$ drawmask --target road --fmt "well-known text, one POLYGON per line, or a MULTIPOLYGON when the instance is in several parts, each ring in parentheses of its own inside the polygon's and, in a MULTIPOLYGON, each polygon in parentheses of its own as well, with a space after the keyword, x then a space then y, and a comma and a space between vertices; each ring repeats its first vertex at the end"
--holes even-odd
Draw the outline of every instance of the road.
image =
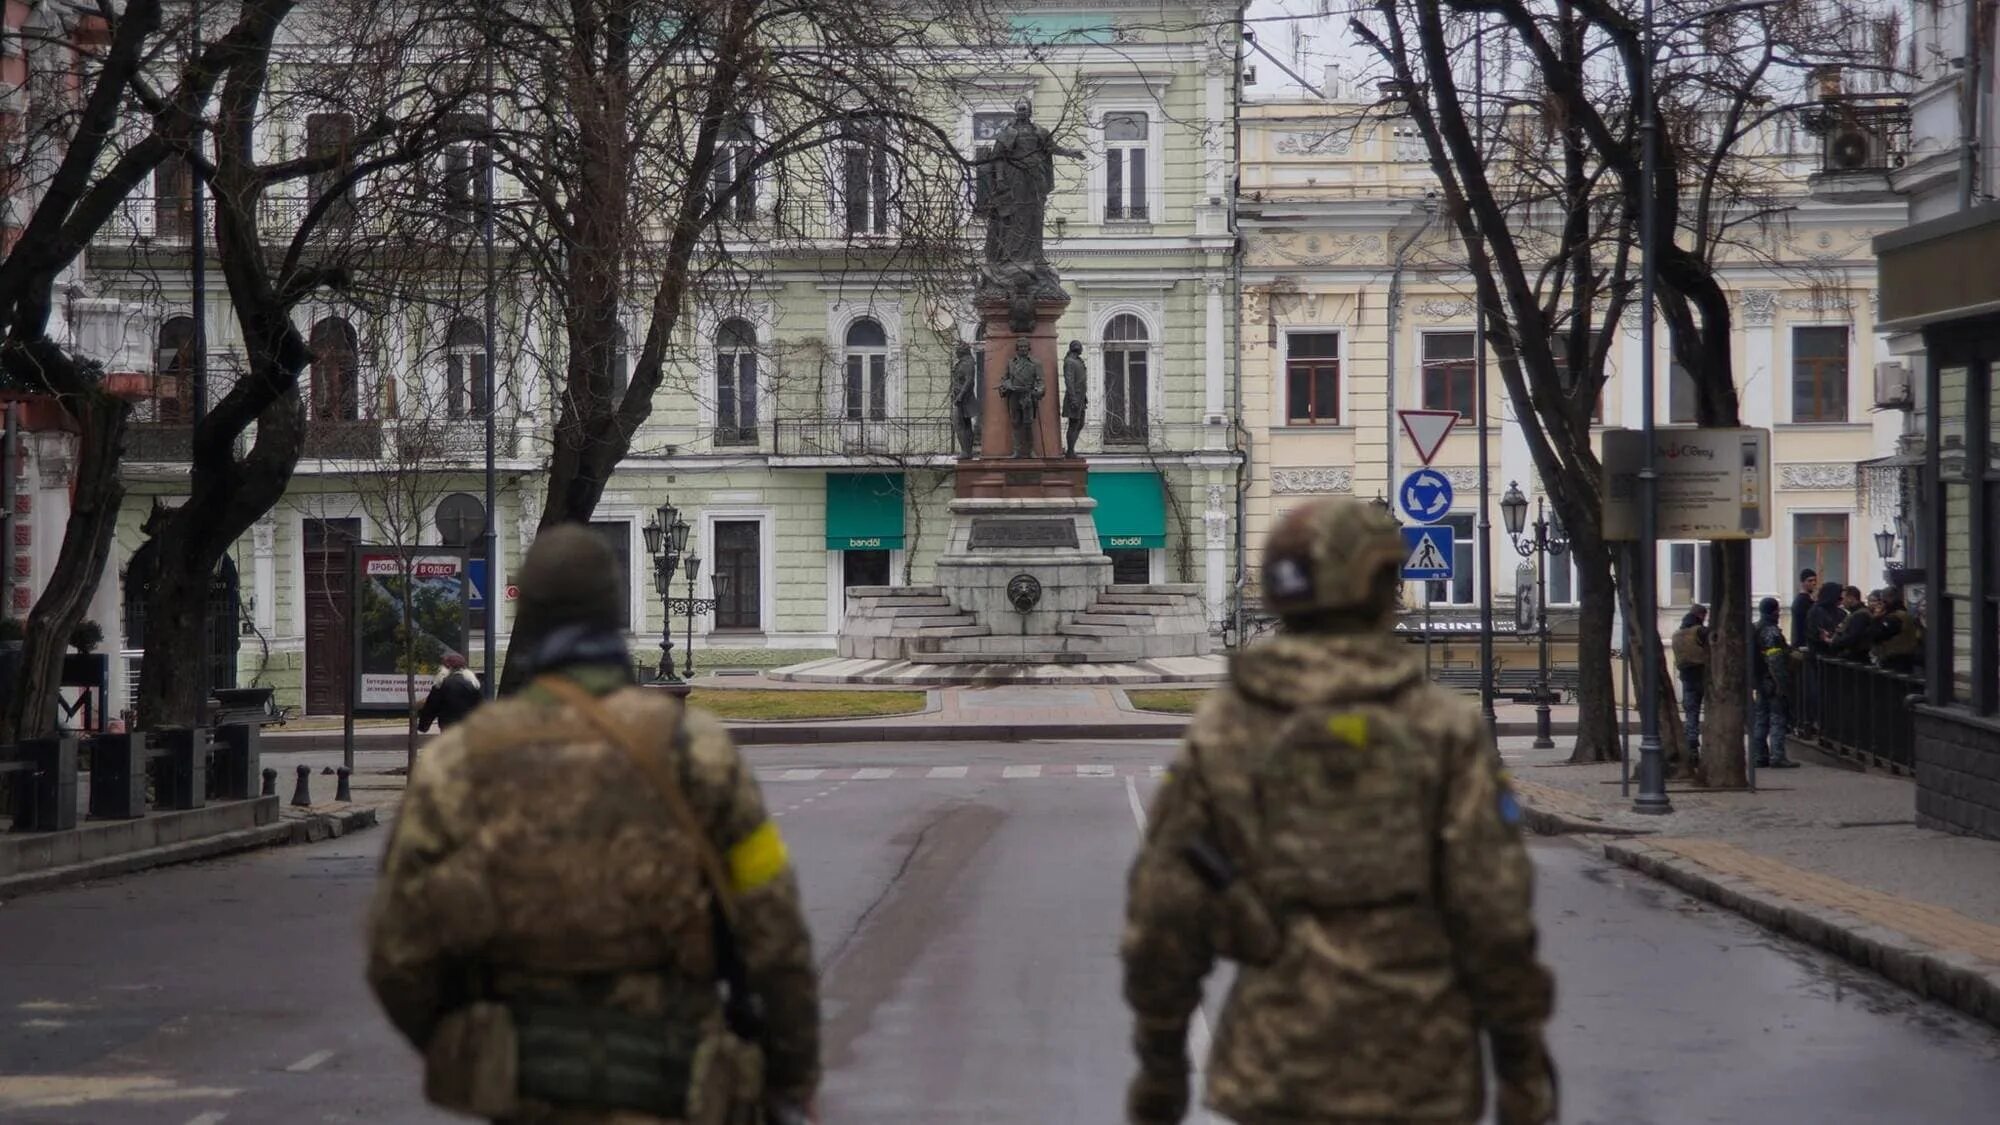
MULTIPOLYGON (((1139 813, 1168 745, 962 744, 753 751, 801 872, 825 977, 828 1122, 1099 1124, 1118 1120, 1129 1063, 1115 957, 1124 871, 1137 838, 1139 813)), ((414 1057, 388 1030, 360 984, 361 922, 385 832, 176 868, 0 905, 0 1121, 30 1123, 442 1122, 421 1103, 414 1057)), ((1546 948, 1561 984, 1552 1038, 1563 1070, 1566 1123, 1987 1122, 2000 1095, 2000 1034, 1554 840, 1534 844, 1546 948)))

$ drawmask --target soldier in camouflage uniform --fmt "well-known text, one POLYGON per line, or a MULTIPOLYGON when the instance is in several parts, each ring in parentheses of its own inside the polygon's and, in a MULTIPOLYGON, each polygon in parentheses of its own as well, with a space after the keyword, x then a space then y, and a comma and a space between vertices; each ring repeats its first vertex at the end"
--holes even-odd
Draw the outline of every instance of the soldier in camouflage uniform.
POLYGON ((1206 1077, 1207 1105, 1243 1125, 1477 1122, 1483 1110, 1482 1032, 1494 1055, 1501 1125, 1531 1125, 1553 1119, 1556 1089, 1541 1030, 1553 1003, 1551 976, 1537 960, 1529 862, 1516 823, 1520 816, 1475 703, 1428 683, 1414 649, 1389 633, 1403 549, 1393 521, 1373 506, 1341 498, 1292 512, 1266 542, 1264 598, 1285 622, 1282 633, 1235 656, 1229 685, 1204 704, 1154 804, 1144 845, 1131 873, 1123 956, 1140 1069, 1127 1098, 1130 1122, 1146 1125, 1180 1122, 1189 1099, 1188 1025, 1216 957, 1241 966, 1217 1031, 1206 1077))
POLYGON ((551 1125, 736 1122, 763 1097, 775 1113, 808 1112, 819 1079, 817 986, 808 933, 785 849, 752 775, 718 722, 659 692, 636 688, 619 624, 616 560, 598 538, 580 527, 558 527, 542 534, 523 563, 514 645, 524 647, 533 679, 512 697, 487 705, 432 743, 413 775, 391 839, 371 920, 368 980, 396 1027, 426 1055, 426 1089, 434 1102, 496 1120, 551 1125), (733 954, 764 1017, 754 1044, 726 1032, 718 963, 733 954), (728 883, 733 927, 717 923, 710 880, 728 883), (613 741, 585 722, 586 703, 632 739, 613 741), (677 777, 682 813, 671 812, 661 787, 677 777), (681 826, 694 822, 708 839, 697 844, 681 826))

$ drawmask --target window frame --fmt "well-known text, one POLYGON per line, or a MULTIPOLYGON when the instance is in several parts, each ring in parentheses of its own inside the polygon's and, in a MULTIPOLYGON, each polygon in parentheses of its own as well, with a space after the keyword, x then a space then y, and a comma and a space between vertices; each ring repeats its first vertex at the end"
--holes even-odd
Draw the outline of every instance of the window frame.
POLYGON ((893 340, 883 319, 870 313, 863 313, 848 320, 843 329, 840 342, 841 366, 836 416, 841 420, 849 423, 886 422, 893 416, 889 357, 893 350, 893 340), (853 333, 864 322, 872 323, 882 332, 883 344, 855 344, 850 341, 853 333), (855 402, 857 388, 861 392, 862 402, 855 402))
POLYGON ((192 421, 191 412, 187 404, 191 398, 196 339, 194 319, 185 313, 177 313, 162 320, 154 333, 154 365, 152 395, 153 422, 165 424, 186 424, 192 421), (185 324, 186 338, 176 343, 173 349, 173 359, 163 370, 159 359, 167 352, 168 327, 185 324), (161 394, 163 384, 173 390, 172 394, 161 394), (174 404, 170 410, 165 405, 170 402, 174 404))
POLYGON ((1283 384, 1278 397, 1282 424, 1286 426, 1319 427, 1340 427, 1346 425, 1348 387, 1344 372, 1348 335, 1344 329, 1336 327, 1288 326, 1284 329, 1285 349, 1281 362, 1280 376, 1283 384), (1309 394, 1313 417, 1302 419, 1293 415, 1291 390, 1295 366, 1302 364, 1324 365, 1330 363, 1333 368, 1333 392, 1334 415, 1329 419, 1317 417, 1317 394, 1309 394), (1334 354, 1329 357, 1313 357, 1293 358, 1293 340, 1302 336, 1330 336, 1334 338, 1334 354))
POLYGON ((743 161, 757 156, 757 122, 754 116, 747 118, 739 115, 724 122, 717 135, 717 150, 711 169, 709 190, 711 204, 719 192, 728 194, 731 198, 717 214, 717 222, 748 225, 760 217, 762 173, 754 173, 738 182, 743 161))
POLYGON ((1713 605, 1713 586, 1712 559, 1707 543, 1700 541, 1668 541, 1661 544, 1667 550, 1667 566, 1661 570, 1667 584, 1663 606, 1683 609, 1694 604, 1713 605), (1688 557, 1687 599, 1683 599, 1677 589, 1678 575, 1682 573, 1678 556, 1688 557))
POLYGON ((748 316, 737 315, 721 319, 711 334, 712 350, 709 368, 712 385, 714 445, 756 445, 759 440, 761 395, 760 368, 761 341, 757 323, 748 316), (724 334, 732 325, 740 325, 749 330, 748 346, 738 340, 724 341, 724 334), (735 408, 725 414, 724 407, 725 364, 729 365, 729 397, 735 408), (746 373, 749 404, 749 424, 745 426, 743 409, 746 373))
MULTIPOLYGON (((631 633, 643 629, 643 615, 640 608, 641 601, 638 565, 648 557, 634 542, 638 521, 637 513, 619 511, 604 511, 596 514, 586 525, 593 533, 600 535, 618 558, 622 569, 621 631, 631 633), (624 546, 621 552, 613 541, 614 535, 622 538, 624 546), (622 534, 612 531, 614 527, 623 529, 622 534)), ((651 591, 652 576, 648 571, 643 590, 651 591)))
MULTIPOLYGON (((1099 226, 1138 228, 1165 221, 1164 163, 1165 112, 1157 99, 1151 96, 1100 97, 1091 103, 1086 117, 1087 191, 1090 220, 1099 226), (1141 113, 1146 116, 1147 134, 1145 141, 1145 214, 1141 217, 1111 217, 1108 192, 1108 155, 1114 143, 1129 151, 1131 142, 1107 142, 1105 126, 1106 114, 1141 113)), ((1059 163, 1058 176, 1063 174, 1059 163)))
POLYGON ((1420 330, 1418 344, 1418 383, 1416 399, 1425 410, 1455 410, 1465 419, 1477 417, 1479 358, 1477 351, 1477 333, 1471 328, 1437 328, 1420 330), (1430 377, 1434 369, 1451 367, 1455 368, 1462 364, 1470 381, 1466 389, 1467 402, 1462 406, 1454 404, 1449 393, 1444 402, 1434 402, 1430 394, 1430 377), (1474 354, 1466 359, 1432 360, 1428 358, 1429 343, 1433 338, 1462 336, 1472 343, 1474 354))
MULTIPOLYGON (((1792 425, 1842 425, 1853 424, 1854 403, 1855 327, 1849 322, 1827 323, 1792 323, 1786 335, 1787 349, 1787 417, 1792 425), (1842 334, 1843 348, 1840 359, 1839 417, 1799 417, 1799 383, 1802 372, 1801 363, 1821 365, 1831 360, 1801 358, 1799 344, 1802 334, 1818 331, 1827 332, 1838 330, 1842 334)), ((1824 381, 1817 373, 1814 378, 1814 402, 1819 402, 1824 381)))
MULTIPOLYGON (((305 153, 310 160, 329 155, 338 155, 342 158, 333 169, 307 176, 307 208, 317 205, 329 189, 339 184, 353 169, 352 147, 355 139, 356 123, 353 114, 345 111, 325 111, 308 114, 305 123, 305 153), (315 126, 323 123, 342 125, 336 130, 330 145, 323 145, 315 135, 315 126)), ((348 185, 327 207, 324 218, 331 224, 344 225, 352 221, 355 211, 355 194, 352 185, 348 185)))
POLYGON ((1106 109, 1100 116, 1100 129, 1104 149, 1102 159, 1104 206, 1104 223, 1148 223, 1152 221, 1151 193, 1154 113, 1134 109, 1106 109), (1137 138, 1111 138, 1111 118, 1127 119, 1136 116, 1144 136, 1137 138))
POLYGON ((830 154, 832 165, 830 180, 834 197, 831 227, 835 236, 850 240, 888 239, 898 233, 896 200, 901 180, 893 146, 888 138, 890 127, 888 122, 847 121, 835 126, 835 137, 830 154), (853 157, 858 148, 863 154, 862 171, 869 188, 868 197, 863 206, 861 230, 854 227, 854 193, 849 179, 854 169, 853 157), (872 161, 866 158, 870 152, 880 158, 872 161), (864 129, 872 131, 874 136, 862 135, 864 129))
POLYGON ((1152 410, 1153 364, 1158 341, 1146 319, 1134 311, 1122 310, 1113 313, 1105 319, 1098 341, 1100 377, 1099 390, 1103 398, 1103 444, 1108 445, 1144 445, 1149 441, 1152 410), (1112 414, 1113 356, 1119 356, 1117 377, 1123 385, 1118 397, 1126 406, 1121 419, 1112 414), (1137 339, 1112 340, 1111 328, 1127 320, 1138 327, 1140 335, 1137 339), (1133 386, 1139 387, 1139 411, 1135 419, 1131 407, 1133 386), (1136 374, 1132 367, 1135 356, 1139 365, 1136 374))
POLYGON ((452 420, 483 419, 492 404, 484 403, 486 350, 484 327, 471 317, 459 316, 446 323, 444 350, 445 368, 444 388, 446 417, 452 420))
POLYGON ((1808 566, 1818 573, 1822 583, 1854 584, 1851 579, 1856 569, 1852 566, 1853 538, 1856 524, 1853 511, 1840 509, 1795 508, 1789 511, 1790 527, 1791 566, 1788 573, 1795 576, 1808 566), (1838 540, 1822 535, 1806 536, 1803 532, 1802 520, 1840 519, 1843 534, 1838 540), (1824 550, 1824 544, 1840 543, 1840 549, 1834 557, 1838 563, 1838 573, 1833 571, 1824 550), (1809 560, 1803 552, 1807 543, 1819 545, 1809 560))

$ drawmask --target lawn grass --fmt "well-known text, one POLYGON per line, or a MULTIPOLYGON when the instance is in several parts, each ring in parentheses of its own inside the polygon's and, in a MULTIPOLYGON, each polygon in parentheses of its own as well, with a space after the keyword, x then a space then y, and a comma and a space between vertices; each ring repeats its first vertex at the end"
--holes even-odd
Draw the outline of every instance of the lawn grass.
POLYGON ((891 716, 920 712, 926 704, 926 693, 918 691, 767 690, 749 689, 696 689, 690 693, 689 702, 721 718, 735 720, 828 719, 891 716))
POLYGON ((1126 690, 1126 696, 1134 707, 1141 710, 1177 714, 1192 714, 1207 696, 1209 691, 1200 689, 1155 689, 1151 690, 1126 690))

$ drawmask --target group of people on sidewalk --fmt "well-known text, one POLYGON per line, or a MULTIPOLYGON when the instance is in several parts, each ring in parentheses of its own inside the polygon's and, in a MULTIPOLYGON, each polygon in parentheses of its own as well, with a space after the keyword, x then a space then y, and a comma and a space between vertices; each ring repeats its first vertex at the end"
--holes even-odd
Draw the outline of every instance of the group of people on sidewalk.
MULTIPOLYGON (((1797 765, 1786 753, 1786 733, 1809 731, 1818 688, 1817 661, 1836 660, 1869 663, 1893 673, 1912 676, 1921 670, 1924 631, 1920 617, 1910 610, 1899 588, 1883 588, 1864 596, 1857 587, 1823 582, 1810 567, 1800 573, 1800 588, 1791 608, 1792 634, 1789 642, 1779 619, 1781 604, 1775 596, 1761 599, 1753 634, 1751 748, 1757 768, 1790 768, 1797 765)), ((1685 615, 1670 644, 1681 685, 1686 749, 1691 763, 1698 761, 1711 646, 1707 607, 1697 604, 1685 615)))

